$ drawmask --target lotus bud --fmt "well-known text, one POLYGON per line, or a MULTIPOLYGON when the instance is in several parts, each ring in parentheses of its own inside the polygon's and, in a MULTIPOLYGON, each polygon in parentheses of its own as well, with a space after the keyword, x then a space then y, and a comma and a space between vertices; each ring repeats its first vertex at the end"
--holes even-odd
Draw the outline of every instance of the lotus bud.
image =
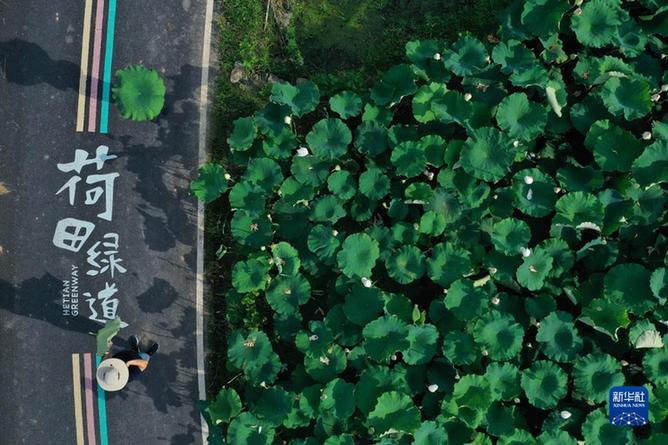
POLYGON ((284 121, 285 124, 290 125, 292 121, 292 120, 291 116, 285 116, 284 121))
POLYGON ((320 338, 316 335, 314 334, 310 336, 309 337, 309 341, 314 342, 312 341, 316 341, 320 338))
POLYGON ((419 230, 419 224, 415 223, 413 226, 415 230, 419 230))
POLYGON ((621 360, 621 363, 623 367, 630 365, 628 364, 630 363, 625 360, 621 360))
POLYGON ((319 358, 319 362, 326 365, 329 365, 330 361, 328 357, 324 356, 322 356, 319 358))
POLYGON ((332 235, 336 237, 337 235, 338 237, 339 232, 336 230, 332 230, 332 235))
POLYGON ((526 199, 530 201, 531 199, 532 201, 533 194, 532 189, 529 189, 526 196, 526 199))
POLYGON ((261 434, 262 430, 262 426, 260 426, 262 425, 258 426, 258 434, 261 434))
POLYGON ((644 131, 646 132, 643 132, 642 137, 643 140, 651 140, 652 138, 652 133, 648 131, 644 131))
POLYGON ((308 148, 304 147, 299 147, 297 150, 297 156, 302 157, 308 156, 309 155, 309 151, 308 148))
POLYGON ((489 270, 490 274, 495 274, 498 270, 498 269, 494 267, 491 267, 487 270, 489 270))
POLYGON ((564 410, 560 412, 560 417, 565 420, 569 419, 572 415, 571 412, 567 411, 568 410, 564 410))
POLYGON ((513 140, 513 147, 515 148, 519 147, 520 143, 519 140, 515 140, 514 142, 513 140))
POLYGON ((561 188, 559 187, 554 187, 554 189, 553 190, 555 194, 557 194, 561 192, 561 188))
POLYGON ((229 179, 230 181, 232 177, 231 176, 229 173, 225 173, 224 176, 225 179, 229 181, 229 179))
POLYGON ((465 93, 464 97, 465 101, 469 102, 472 98, 472 94, 470 93, 465 93))
POLYGON ((340 165, 336 165, 334 168, 335 171, 341 171, 341 167, 340 165))
POLYGON ((372 283, 370 279, 366 277, 362 277, 361 280, 362 283, 364 287, 369 288, 372 286, 372 283))
MULTIPOLYGON (((262 251, 266 251, 266 246, 261 246, 260 249, 262 251)), ((273 264, 273 260, 269 260, 272 262, 273 264)))
POLYGON ((434 60, 441 60, 442 57, 440 53, 435 53, 433 56, 434 60))
POLYGON ((429 392, 433 393, 437 391, 438 389, 438 385, 436 384, 432 384, 427 387, 427 388, 429 392))
POLYGON ((391 359, 392 361, 396 361, 397 359, 397 358, 396 354, 392 354, 391 359))
POLYGON ((660 93, 656 93, 651 96, 651 99, 653 102, 657 102, 661 100, 661 95, 660 93))
POLYGON ((493 305, 499 305, 500 303, 500 298, 497 296, 493 296, 495 297, 492 297, 491 301, 493 305))
POLYGON ((521 253, 524 258, 525 256, 525 258, 530 256, 532 252, 531 253, 531 249, 525 247, 521 247, 520 250, 521 253))
POLYGON ((523 178, 525 184, 530 185, 534 182, 534 180, 532 176, 528 176, 528 175, 523 178))
POLYGON ((429 180, 433 180, 434 174, 434 173, 429 171, 425 171, 424 174, 429 180))
POLYGON ((582 9, 578 7, 574 12, 573 14, 577 16, 581 15, 582 13, 582 9))
POLYGON ((538 272, 537 271, 536 267, 534 266, 536 265, 530 265, 529 268, 530 271, 534 273, 538 272))
POLYGON ((488 55, 485 59, 485 60, 487 63, 491 63, 491 57, 488 55))
POLYGON ((266 388, 267 388, 266 382, 264 381, 263 380, 260 384, 261 387, 266 388))
POLYGON ((663 84, 661 87, 661 92, 668 92, 668 84, 663 84))
POLYGON ((498 198, 498 194, 494 194, 493 197, 494 200, 497 200, 498 198))
POLYGON ((482 349, 481 354, 486 357, 486 356, 490 355, 489 354, 487 350, 483 350, 482 349))
POLYGON ((513 399, 513 402, 516 403, 520 403, 520 399, 516 397, 516 398, 513 399))

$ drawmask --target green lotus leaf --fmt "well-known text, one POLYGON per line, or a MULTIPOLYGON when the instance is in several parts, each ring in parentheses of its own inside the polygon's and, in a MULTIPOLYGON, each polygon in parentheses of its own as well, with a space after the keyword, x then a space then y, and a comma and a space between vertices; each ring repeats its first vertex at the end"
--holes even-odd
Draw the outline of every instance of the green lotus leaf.
POLYGON ((542 352, 551 359, 558 362, 567 363, 571 362, 577 357, 583 346, 583 342, 576 329, 572 316, 568 313, 561 311, 557 311, 551 313, 541 321, 536 336, 536 341, 540 343, 542 352))
POLYGON ((244 151, 249 149, 252 145, 258 133, 254 118, 251 116, 249 117, 244 117, 237 119, 233 122, 233 129, 230 135, 227 139, 227 142, 231 149, 237 151, 244 151))
POLYGON ((493 310, 482 315, 473 326, 473 334, 476 342, 480 344, 488 354, 490 360, 503 361, 509 360, 518 355, 522 348, 522 343, 524 331, 512 316, 495 310, 493 310))
POLYGON ((467 333, 459 331, 454 331, 446 334, 443 343, 443 354, 452 364, 457 366, 470 365, 478 359, 481 352, 475 343, 473 337, 467 333))
POLYGON ((362 123, 368 123, 372 122, 387 128, 391 123, 393 119, 392 109, 386 107, 378 106, 372 103, 366 103, 364 107, 364 111, 362 115, 362 123))
MULTIPOLYGON (((277 201, 272 208, 273 222, 276 226, 276 237, 280 239, 293 240, 300 240, 305 234, 306 230, 309 226, 308 217, 309 213, 308 208, 301 205, 295 205, 285 202, 277 201)), ((309 257, 306 253, 304 260, 308 263, 309 257)))
POLYGON ((291 165, 291 172, 296 180, 305 185, 317 187, 323 184, 327 179, 330 173, 329 170, 329 162, 321 160, 313 156, 307 156, 303 157, 295 157, 291 165))
POLYGON ((548 82, 550 74, 541 64, 536 63, 532 66, 522 71, 514 72, 510 77, 510 81, 514 86, 522 88, 533 86, 543 86, 548 82))
POLYGON ((381 106, 391 106, 400 102, 403 97, 411 95, 415 93, 417 89, 413 71, 409 65, 401 64, 393 67, 385 73, 382 77, 374 86, 371 90, 370 95, 371 99, 377 104, 381 106))
POLYGON ((536 168, 530 168, 518 171, 513 177, 512 187, 514 198, 514 205, 522 212, 530 216, 537 217, 541 217, 546 216, 553 211, 557 200, 557 196, 554 192, 555 182, 549 175, 536 168))
POLYGON ((419 142, 423 149, 428 163, 435 167, 439 167, 443 166, 444 160, 445 150, 447 143, 444 138, 437 135, 428 135, 421 138, 419 142))
POLYGON ((460 320, 467 321, 480 314, 488 307, 488 296, 486 291, 480 287, 475 287, 472 280, 461 279, 452 283, 447 292, 445 299, 445 306, 460 320))
POLYGON ((433 246, 431 250, 431 256, 427 260, 427 272, 432 281, 445 288, 447 288, 455 281, 462 278, 465 274, 469 273, 472 267, 472 262, 471 257, 468 251, 457 245, 452 243, 440 243, 433 246))
POLYGON ((237 369, 244 370, 260 367, 269 361, 273 352, 271 343, 265 333, 257 330, 252 330, 247 334, 237 331, 233 332, 228 341, 227 357, 230 364, 237 369))
POLYGON ((610 355, 602 353, 593 353, 582 357, 579 357, 575 360, 572 373, 574 381, 576 393, 581 399, 600 403, 608 399, 610 388, 614 386, 623 386, 625 382, 625 378, 619 361, 610 355))
POLYGON ((565 431, 545 431, 538 436, 539 443, 542 445, 577 445, 577 441, 565 431))
POLYGON ((363 332, 365 341, 364 347, 370 358, 379 362, 388 362, 394 353, 407 349, 410 345, 408 338, 408 326, 396 316, 383 316, 371 322, 364 327, 363 332))
POLYGON ((427 162, 426 154, 424 148, 419 142, 413 141, 406 141, 395 146, 392 151, 391 158, 391 163, 395 166, 397 175, 405 176, 411 178, 419 175, 424 172, 427 162))
POLYGON ((344 240, 341 251, 337 255, 338 266, 347 277, 352 278, 356 278, 370 277, 374 266, 380 254, 378 242, 367 234, 360 233, 350 235, 344 240))
POLYGON ((343 201, 346 201, 354 197, 357 191, 357 185, 354 176, 349 172, 345 170, 334 171, 327 180, 328 190, 339 199, 343 201))
POLYGON ((338 199, 332 195, 322 195, 314 201, 309 219, 315 222, 322 222, 334 224, 342 218, 346 216, 346 213, 338 199))
POLYGON ((370 199, 362 194, 357 194, 354 199, 350 202, 349 211, 350 216, 356 221, 360 222, 365 221, 369 221, 373 216, 377 206, 378 206, 378 202, 370 199))
POLYGON ((137 121, 143 121, 152 120, 158 116, 164 107, 166 88, 164 81, 156 70, 146 68, 140 65, 132 65, 115 72, 115 84, 112 88, 112 94, 121 115, 126 119, 137 121))
POLYGON ((632 428, 614 425, 610 421, 603 408, 590 412, 582 426, 582 434, 587 445, 629 445, 635 442, 632 428))
POLYGON ((452 398, 453 401, 456 405, 456 415, 471 428, 475 428, 481 424, 488 409, 491 404, 493 395, 490 387, 490 383, 481 375, 469 374, 463 376, 455 383, 452 398))
POLYGON ((585 192, 590 193, 595 191, 603 185, 604 179, 601 171, 589 165, 582 167, 575 165, 568 165, 557 170, 556 178, 562 188, 570 192, 585 192))
POLYGON ((582 313, 578 320, 611 337, 614 341, 618 341, 617 332, 620 328, 626 328, 630 323, 627 310, 618 304, 601 298, 594 298, 582 311, 582 313))
POLYGON ((511 218, 506 218, 494 224, 491 234, 492 243, 497 250, 509 255, 521 254, 522 249, 527 247, 531 236, 531 231, 528 225, 522 220, 511 218))
POLYGON ((580 58, 573 71, 578 82, 590 87, 596 85, 602 84, 610 78, 621 74, 627 77, 631 77, 636 74, 633 68, 623 60, 619 58, 611 56, 604 56, 602 57, 584 57, 580 58))
POLYGON ((441 83, 429 83, 431 84, 421 86, 413 97, 412 104, 413 115, 416 120, 421 123, 425 123, 435 120, 436 116, 434 112, 434 105, 436 100, 443 98, 447 91, 448 91, 446 85, 441 83))
POLYGON ((573 15, 571 21, 572 28, 575 33, 578 40, 584 45, 597 48, 613 43, 615 38, 617 29, 625 20, 629 20, 628 14, 621 8, 621 2, 618 0, 591 0, 582 6, 581 10, 573 15))
POLYGON ((425 272, 425 267, 424 256, 420 249, 414 246, 404 246, 386 259, 385 263, 389 276, 400 284, 408 284, 422 277, 425 272))
POLYGON ((311 287, 309 281, 300 274, 289 276, 280 276, 272 281, 266 292, 266 297, 267 301, 274 311, 283 315, 288 315, 297 311, 299 306, 305 304, 311 298, 311 287))
POLYGON ((535 36, 540 37, 544 37, 555 34, 559 31, 560 23, 563 16, 570 7, 568 3, 558 0, 526 0, 523 9, 521 16, 521 22, 528 31, 535 36))
POLYGON ((569 226, 577 228, 580 227, 588 227, 592 224, 599 228, 602 226, 604 211, 602 204, 597 197, 591 194, 578 191, 569 193, 560 198, 555 205, 556 214, 553 220, 553 224, 569 226))
POLYGON ((608 120, 601 120, 595 122, 590 128, 585 140, 585 145, 594 152, 594 158, 603 171, 620 171, 625 172, 630 170, 633 162, 643 151, 643 146, 631 133, 613 124, 608 120))
POLYGON ((318 258, 331 264, 335 258, 336 253, 341 244, 339 238, 337 237, 338 233, 330 227, 322 225, 316 225, 310 230, 307 240, 307 245, 310 251, 316 254, 318 258))
POLYGON ((287 276, 292 276, 297 274, 301 264, 298 251, 287 242, 280 242, 271 246, 272 256, 272 260, 280 275, 287 276))
POLYGON ((657 305, 658 301, 654 296, 650 287, 651 272, 642 265, 634 263, 623 263, 615 266, 609 270, 605 276, 604 283, 604 289, 605 297, 610 301, 628 309, 632 314, 641 315, 651 310, 657 305))
POLYGON ((350 293, 346 294, 343 310, 346 316, 350 322, 360 326, 364 326, 376 319, 383 310, 385 302, 381 293, 377 288, 367 288, 361 284, 357 284, 352 287, 350 293))
POLYGON ((650 112, 652 105, 650 94, 650 86, 646 80, 642 79, 635 79, 612 77, 603 84, 600 94, 602 101, 610 113, 616 116, 624 116, 625 119, 630 120, 638 119, 644 117, 650 112))
POLYGON ((310 201, 315 195, 314 187, 300 183, 294 176, 290 176, 285 179, 276 193, 282 201, 290 205, 294 205, 299 201, 310 201))
POLYGON ((262 142, 262 149, 266 155, 273 159, 287 159, 291 157, 298 144, 297 138, 290 128, 286 127, 279 133, 267 136, 262 142))
POLYGON ((643 359, 643 372, 650 381, 656 385, 668 385, 668 347, 664 347, 659 349, 650 349, 645 355, 643 359))
POLYGON ((354 145, 360 153, 370 156, 375 156, 384 152, 388 147, 388 131, 386 127, 381 124, 374 121, 369 122, 364 122, 358 126, 354 145))
POLYGON ((462 36, 445 51, 443 57, 444 63, 447 69, 460 76, 469 76, 481 72, 488 64, 490 59, 487 51, 482 42, 475 38, 470 36, 462 36))
POLYGON ((227 180, 225 177, 225 170, 221 165, 214 163, 206 163, 199 168, 199 174, 197 179, 191 183, 191 191, 199 200, 205 203, 210 203, 222 195, 227 189, 227 180))
POLYGON ((358 95, 350 91, 344 91, 330 98, 329 103, 332 110, 338 114, 343 119, 345 119, 359 115, 362 110, 362 100, 358 95))
POLYGON ((569 56, 564 50, 564 46, 562 41, 557 34, 550 34, 552 35, 540 37, 540 41, 543 47, 543 51, 540 54, 543 60, 549 64, 561 64, 569 60, 569 56))
POLYGON ((521 377, 521 385, 527 396, 529 403, 540 409, 548 409, 556 407, 558 402, 566 396, 568 390, 567 381, 567 374, 557 365, 548 361, 539 360, 532 363, 530 368, 523 370, 521 377))
POLYGON ((428 363, 432 360, 437 351, 437 342, 439 337, 439 333, 436 327, 430 324, 422 325, 410 325, 408 328, 408 337, 409 345, 407 349, 402 352, 404 361, 410 365, 419 365, 428 363))
POLYGON ((412 433, 420 427, 421 423, 421 418, 420 411, 415 406, 410 397, 397 391, 391 391, 381 395, 378 400, 374 409, 368 414, 368 422, 370 426, 374 428, 374 434, 379 435, 391 429, 397 431, 412 433))
POLYGON ((246 171, 242 179, 259 186, 268 194, 272 193, 272 190, 283 182, 284 178, 280 166, 273 160, 266 158, 254 158, 249 161, 247 167, 246 171))
POLYGON ((296 334, 295 339, 295 345, 301 352, 307 355, 315 355, 320 356, 325 354, 333 341, 333 335, 330 329, 321 321, 309 321, 309 331, 301 331, 296 334))
POLYGON ((427 81, 432 80, 432 81, 445 82, 449 80, 450 76, 443 63, 440 53, 440 44, 435 40, 422 40, 418 41, 410 41, 405 44, 407 59, 412 62, 414 71, 423 79, 427 81))
POLYGON ((234 239, 241 244, 249 247, 256 248, 269 244, 273 238, 271 223, 265 216, 259 216, 251 214, 244 210, 237 210, 234 214, 231 221, 231 232, 234 239))
POLYGON ((647 147, 633 163, 632 168, 633 177, 641 186, 646 187, 655 183, 663 183, 668 182, 668 141, 657 141, 647 147))
POLYGON ((310 81, 305 81, 299 83, 295 86, 285 82, 275 82, 272 86, 272 94, 271 98, 272 102, 290 107, 292 114, 298 116, 302 116, 315 110, 320 100, 320 93, 316 84, 310 81))
POLYGON ((390 188, 390 181, 386 174, 380 168, 372 167, 361 174, 359 178, 359 191, 370 199, 373 200, 380 200, 386 196, 390 188))
POLYGON ((496 129, 489 127, 475 129, 471 132, 462 149, 460 161, 465 171, 477 178, 487 181, 497 181, 503 178, 507 173, 514 160, 515 154, 515 150, 511 142, 505 134, 496 129))
MULTIPOLYGON (((420 204, 422 205, 431 200, 434 194, 434 190, 426 183, 420 182, 410 184, 405 190, 405 198, 412 201, 411 204, 420 204)), ((440 214, 443 214, 443 212, 436 212, 440 214)), ((435 209, 430 209, 435 211, 435 209)))
POLYGON ((230 423, 227 432, 227 443, 234 444, 270 445, 274 442, 275 429, 249 412, 242 413, 230 423))
POLYGON ((428 211, 423 214, 420 220, 419 227, 420 234, 421 233, 433 236, 438 236, 442 234, 446 228, 446 224, 445 217, 432 211, 428 211))
POLYGON ((320 398, 321 399, 319 407, 321 413, 328 415, 332 415, 339 419, 345 419, 351 416, 355 410, 355 398, 354 393, 355 389, 355 385, 346 382, 339 377, 327 383, 320 398))
POLYGON ((663 348, 664 344, 663 340, 655 325, 647 319, 642 319, 637 321, 629 331, 629 343, 637 349, 663 348))
POLYGON ((414 440, 411 445, 447 445, 448 441, 448 435, 444 428, 438 423, 434 421, 425 421, 420 426, 413 434, 414 440))
POLYGON ((545 280, 552 270, 554 261, 553 257, 546 252, 540 249, 534 249, 530 256, 524 258, 524 260, 517 270, 516 275, 519 284, 532 291, 541 289, 545 284, 545 280))
POLYGON ((342 435, 330 436, 324 441, 323 445, 354 445, 353 437, 352 434, 340 434, 342 435))
POLYGON ((391 368, 384 366, 370 364, 361 372, 359 381, 356 385, 355 394, 356 404, 362 413, 367 414, 371 412, 375 407, 380 396, 385 393, 392 391, 400 390, 407 388, 406 371, 402 368, 397 367, 391 368))
POLYGON ((239 209, 243 209, 252 214, 259 214, 266 213, 266 191, 257 185, 248 181, 240 181, 231 188, 229 195, 229 199, 230 207, 234 210, 239 209))
POLYGON ((525 93, 515 93, 503 99, 497 108, 496 115, 496 119, 500 128, 504 130, 510 137, 528 141, 534 140, 543 133, 547 120, 547 112, 544 106, 529 100, 525 93))
POLYGON ((214 424, 227 423, 231 421, 235 417, 240 414, 242 407, 241 400, 237 392, 231 388, 222 388, 218 393, 213 401, 207 405, 206 411, 214 424))
POLYGON ((320 159, 331 160, 341 157, 346 154, 348 147, 352 140, 352 135, 349 129, 344 122, 339 119, 330 118, 321 120, 313 126, 311 130, 306 136, 306 140, 314 155, 320 159))
POLYGON ((470 124, 469 120, 473 117, 474 108, 472 103, 468 101, 464 95, 457 91, 448 91, 435 95, 431 102, 431 107, 432 113, 437 120, 443 123, 457 123, 466 127, 470 124))
POLYGON ((493 362, 488 365, 485 373, 485 377, 490 383, 491 390, 493 394, 493 399, 508 401, 513 399, 519 396, 521 392, 520 381, 520 374, 516 365, 509 363, 503 363, 493 362))
POLYGON ((232 272, 232 283, 235 289, 241 293, 246 293, 264 289, 268 283, 269 277, 268 273, 270 267, 267 261, 262 259, 250 259, 246 261, 237 262, 234 266, 232 272))
POLYGON ((281 134, 285 129, 289 129, 288 123, 291 112, 291 107, 274 103, 269 103, 266 107, 258 111, 254 115, 255 123, 262 134, 269 136, 281 134))
POLYGON ((492 60, 501 66, 501 71, 506 74, 510 74, 516 72, 522 72, 532 68, 537 61, 533 53, 519 41, 510 39, 495 46, 492 52, 492 60))
POLYGON ((282 424, 292 409, 292 403, 294 395, 277 386, 275 386, 263 390, 259 398, 253 407, 253 413, 260 419, 272 426, 276 427, 282 424))
POLYGON ((534 437, 528 432, 524 430, 516 428, 513 433, 507 436, 501 436, 498 441, 496 445, 537 445, 538 443, 534 437))
MULTIPOLYGON (((516 408, 506 406, 500 402, 495 402, 491 404, 485 416, 487 425, 487 434, 494 436, 505 436, 512 433, 514 429, 514 424, 518 414, 516 408)), ((491 439, 485 436, 485 442, 479 442, 484 443, 492 444, 491 439)))
POLYGON ((306 372, 310 377, 319 382, 325 383, 331 380, 344 371, 347 366, 347 361, 346 354, 340 346, 336 345, 332 345, 322 354, 305 354, 304 364, 306 372))
POLYGON ((668 297, 668 270, 664 267, 656 269, 652 273, 650 279, 650 288, 655 298, 663 305, 668 297))

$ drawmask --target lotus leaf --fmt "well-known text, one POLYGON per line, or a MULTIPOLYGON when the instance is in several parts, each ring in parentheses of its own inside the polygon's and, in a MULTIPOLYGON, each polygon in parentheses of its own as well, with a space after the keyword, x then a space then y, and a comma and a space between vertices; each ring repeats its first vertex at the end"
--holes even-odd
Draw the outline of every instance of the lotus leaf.
POLYGON ((626 120, 633 120, 641 118, 647 115, 651 109, 650 87, 647 81, 640 79, 632 79, 612 77, 603 84, 601 92, 601 99, 610 113, 616 116, 623 115, 626 120))
POLYGON ((486 67, 490 59, 487 51, 483 43, 471 36, 462 36, 448 49, 444 53, 444 63, 447 69, 459 76, 467 76, 478 73, 486 67))
POLYGON ((390 187, 390 181, 389 179, 380 168, 370 168, 362 173, 359 178, 359 191, 370 199, 373 200, 379 200, 385 197, 389 191, 390 187))
POLYGON ((191 191, 199 200, 205 203, 210 203, 222 195, 227 189, 227 181, 225 177, 225 170, 221 165, 213 163, 208 163, 201 166, 199 170, 199 175, 197 179, 191 183, 191 191))
POLYGON ((158 116, 164 107, 166 88, 165 83, 156 70, 146 68, 140 65, 132 65, 115 72, 115 84, 111 89, 113 97, 123 118, 138 121, 152 120, 158 116))
POLYGON ((617 28, 626 20, 628 20, 628 16, 622 8, 620 0, 592 0, 583 5, 580 13, 572 15, 572 27, 578 40, 584 45, 599 48, 612 43, 616 35, 617 28))
POLYGON ((483 315, 473 326, 473 331, 476 342, 480 344, 487 353, 490 359, 500 361, 505 361, 511 359, 519 354, 522 348, 522 342, 524 335, 524 331, 520 325, 516 322, 512 316, 494 310, 483 315))
POLYGON ((344 91, 330 98, 329 103, 332 110, 338 114, 343 119, 347 119, 359 115, 362 110, 362 100, 358 95, 350 91, 344 91))
POLYGON ((466 172, 479 179, 487 181, 498 181, 506 175, 514 159, 515 153, 512 143, 502 132, 493 128, 480 128, 474 130, 466 141, 462 150, 460 159, 462 166, 466 172))
POLYGON ((396 391, 391 391, 381 395, 378 400, 374 410, 369 413, 368 420, 370 426, 374 428, 376 434, 381 434, 391 429, 397 431, 412 433, 420 427, 421 421, 420 413, 409 396, 396 391))
POLYGON ((272 102, 290 107, 292 114, 298 116, 302 116, 314 110, 320 102, 320 93, 317 85, 310 81, 298 82, 296 86, 283 82, 277 82, 272 85, 272 94, 271 98, 272 102))
POLYGON ((379 362, 388 362, 394 353, 407 349, 410 345, 408 338, 408 326, 396 316, 383 316, 371 322, 364 327, 363 332, 365 341, 364 346, 370 358, 379 362))
POLYGON ((257 136, 257 129, 254 118, 252 117, 243 117, 234 121, 233 126, 233 130, 230 136, 226 141, 232 150, 241 151, 249 150, 257 136))
POLYGON ((401 64, 392 68, 385 73, 380 80, 371 90, 370 98, 380 106, 391 106, 400 102, 403 97, 410 95, 416 92, 417 88, 414 77, 414 73, 409 65, 401 64))
POLYGON ((567 390, 567 374, 557 365, 548 361, 539 360, 534 362, 530 368, 523 370, 521 377, 521 385, 530 403, 540 409, 547 409, 556 407, 559 400, 566 396, 567 390))
POLYGON ((525 93, 514 93, 501 101, 497 108, 496 114, 496 118, 499 125, 510 137, 530 141, 535 139, 542 134, 547 122, 547 113, 544 107, 536 103, 529 100, 525 93))
POLYGON ((479 287, 474 287, 473 281, 465 279, 460 279, 452 283, 448 290, 445 300, 445 305, 459 320, 466 321, 482 313, 488 305, 488 296, 484 289, 479 287))
POLYGON ((583 342, 576 329, 571 314, 561 311, 551 313, 541 321, 538 331, 536 335, 536 340, 541 344, 541 348, 544 354, 551 359, 560 362, 570 363, 575 359, 582 348, 583 342))
POLYGON ((351 278, 356 277, 362 278, 371 276, 371 272, 380 254, 378 242, 366 234, 359 233, 350 235, 344 240, 341 251, 337 255, 338 266, 346 276, 351 278))
POLYGON ((254 215, 244 210, 237 210, 232 218, 231 225, 231 229, 232 235, 236 241, 249 247, 257 248, 269 244, 272 239, 272 230, 270 221, 266 217, 254 215))
POLYGON ((423 254, 418 247, 408 245, 403 247, 387 258, 385 263, 387 271, 391 278, 401 284, 408 284, 422 277, 425 272, 425 264, 423 254))
POLYGON ((657 141, 646 148, 634 161, 632 167, 633 176, 640 185, 645 187, 655 183, 663 183, 668 182, 668 141, 657 141))
POLYGON ((249 259, 249 260, 236 263, 232 271, 232 283, 235 289, 242 293, 246 293, 264 289, 266 286, 269 278, 268 273, 269 269, 269 265, 266 260, 258 259, 249 259))

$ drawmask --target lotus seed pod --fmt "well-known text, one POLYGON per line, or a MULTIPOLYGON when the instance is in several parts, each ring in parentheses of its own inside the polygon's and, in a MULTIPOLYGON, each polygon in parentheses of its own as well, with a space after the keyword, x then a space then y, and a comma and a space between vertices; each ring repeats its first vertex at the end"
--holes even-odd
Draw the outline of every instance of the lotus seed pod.
POLYGON ((305 147, 299 147, 297 151, 297 155, 300 157, 304 157, 309 155, 309 152, 307 148, 305 147))
POLYGON ((437 391, 438 389, 438 385, 436 384, 432 384, 427 387, 427 388, 430 393, 433 393, 437 391))
POLYGON ((663 84, 661 87, 661 92, 668 92, 668 84, 663 84))
POLYGON ((643 132, 642 137, 643 140, 651 140, 652 138, 652 133, 648 131, 644 131, 646 132, 643 132))
POLYGON ((434 59, 437 60, 441 60, 442 57, 440 53, 435 53, 433 56, 434 59))
POLYGON ((470 93, 465 93, 464 97, 465 101, 469 102, 472 98, 472 94, 470 93))
POLYGON ((533 183, 534 181, 533 177, 528 175, 524 177, 524 180, 525 184, 529 185, 533 183))
POLYGON ((538 272, 537 271, 536 267, 534 266, 536 265, 530 265, 529 268, 530 271, 534 273, 538 272))
POLYGON ((529 257, 531 254, 531 249, 525 247, 521 247, 520 250, 521 253, 524 258, 529 257))
POLYGON ((231 175, 229 173, 225 173, 224 176, 225 179, 229 181, 230 179, 231 181, 231 175))
POLYGON ((370 279, 366 277, 362 277, 361 280, 362 283, 364 287, 369 288, 372 286, 372 283, 370 279))
POLYGON ((656 93, 651 96, 651 100, 654 102, 657 102, 661 100, 661 96, 660 93, 656 93))
POLYGON ((532 189, 529 189, 527 193, 526 198, 528 200, 532 200, 533 194, 532 189))
POLYGON ((493 305, 499 305, 500 303, 500 298, 497 296, 493 296, 495 297, 492 297, 491 301, 493 305))
POLYGON ((290 125, 292 121, 292 120, 291 116, 285 116, 284 121, 285 124, 290 125))

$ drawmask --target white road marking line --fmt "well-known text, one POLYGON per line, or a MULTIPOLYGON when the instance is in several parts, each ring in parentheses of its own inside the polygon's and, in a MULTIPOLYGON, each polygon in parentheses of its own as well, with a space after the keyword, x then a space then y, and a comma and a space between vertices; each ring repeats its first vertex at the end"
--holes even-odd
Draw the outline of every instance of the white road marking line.
MULTIPOLYGON (((197 264, 196 287, 196 333, 197 367, 199 400, 206 400, 204 345, 204 264, 204 204, 198 200, 197 213, 197 264)), ((199 166, 207 160, 207 145, 208 93, 210 52, 213 17, 213 0, 207 0, 204 31, 201 70, 202 68, 200 97, 199 126, 199 166)), ((208 426, 204 418, 200 414, 200 419, 202 434, 202 445, 206 444, 208 440, 208 426)))

